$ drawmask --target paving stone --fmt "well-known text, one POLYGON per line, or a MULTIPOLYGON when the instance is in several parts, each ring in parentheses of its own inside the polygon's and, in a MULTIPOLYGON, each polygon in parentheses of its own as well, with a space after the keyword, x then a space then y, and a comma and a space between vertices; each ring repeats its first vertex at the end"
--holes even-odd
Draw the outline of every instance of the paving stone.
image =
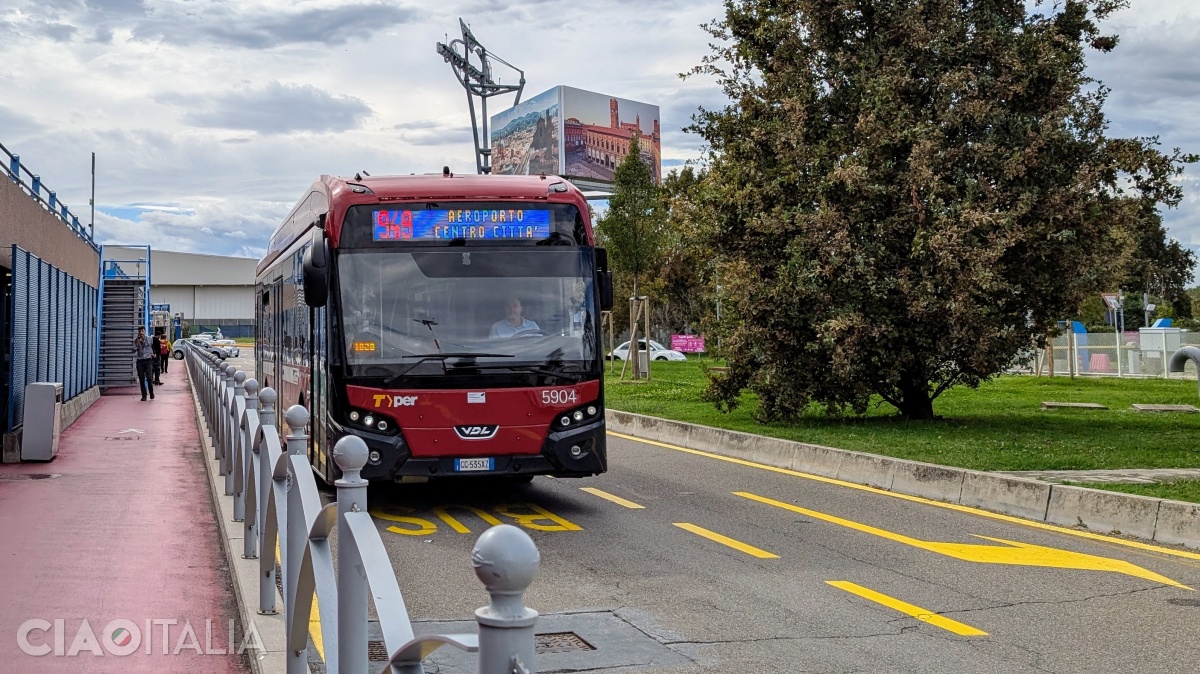
POLYGON ((1197 407, 1190 405, 1133 404, 1132 407, 1137 410, 1143 412, 1175 412, 1196 413, 1200 411, 1197 407))
POLYGON ((1049 482, 1104 483, 1150 484, 1183 480, 1200 480, 1200 468, 1191 468, 1187 469, 1119 469, 1097 470, 1023 471, 995 471, 1002 474, 1018 477, 1038 479, 1049 482))
POLYGON ((1096 403, 1083 403, 1063 402, 1043 401, 1041 404, 1042 409, 1069 408, 1106 410, 1109 407, 1096 403))

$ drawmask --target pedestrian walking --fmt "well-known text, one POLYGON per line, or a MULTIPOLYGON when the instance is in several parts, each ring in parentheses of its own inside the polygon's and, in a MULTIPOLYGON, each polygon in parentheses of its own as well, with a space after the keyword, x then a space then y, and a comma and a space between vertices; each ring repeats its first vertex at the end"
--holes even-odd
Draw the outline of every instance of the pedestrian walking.
POLYGON ((168 371, 168 367, 172 345, 165 335, 161 339, 161 347, 160 351, 161 369, 164 373, 168 371))
POLYGON ((145 401, 149 395, 150 400, 154 399, 154 382, 153 365, 155 353, 152 349, 151 340, 146 334, 144 326, 138 326, 137 331, 137 336, 134 341, 134 348, 138 381, 141 392, 141 400, 145 401))
POLYGON ((155 385, 163 385, 160 379, 161 365, 161 346, 162 344, 160 334, 156 331, 151 340, 152 365, 153 375, 153 380, 155 385))

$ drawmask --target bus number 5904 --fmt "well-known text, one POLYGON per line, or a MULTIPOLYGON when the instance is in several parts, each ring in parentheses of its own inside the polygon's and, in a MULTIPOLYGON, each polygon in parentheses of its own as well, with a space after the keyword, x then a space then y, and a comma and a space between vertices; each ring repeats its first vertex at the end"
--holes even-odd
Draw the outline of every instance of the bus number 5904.
POLYGON ((543 404, 575 404, 577 401, 577 394, 575 390, 569 389, 553 389, 541 391, 541 396, 543 404))

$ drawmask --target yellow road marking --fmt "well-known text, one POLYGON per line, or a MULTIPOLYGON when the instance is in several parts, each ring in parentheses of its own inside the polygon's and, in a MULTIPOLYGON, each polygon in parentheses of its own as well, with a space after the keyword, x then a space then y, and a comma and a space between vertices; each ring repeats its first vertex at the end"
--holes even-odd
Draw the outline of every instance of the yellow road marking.
POLYGON ((891 497, 1020 525, 1157 553, 1200 561, 1200 553, 1168 548, 1091 532, 1070 529, 1054 525, 991 512, 973 507, 937 501, 797 471, 768 465, 636 437, 608 430, 609 435, 633 441, 741 465, 891 497))
POLYGON ((825 581, 830 585, 895 610, 932 625, 962 636, 987 636, 986 632, 919 607, 869 589, 848 581, 825 581))
POLYGON ((448 513, 449 509, 456 508, 469 511, 473 513, 490 525, 494 526, 502 524, 502 522, 482 509, 473 506, 461 505, 449 505, 447 506, 436 506, 432 508, 433 512, 444 522, 453 528, 457 533, 464 534, 471 534, 470 530, 455 518, 448 513))
POLYGON ((758 558, 769 559, 775 559, 779 556, 766 551, 689 523, 674 523, 675 526, 696 534, 713 541, 727 546, 758 558))
POLYGON ((1184 589, 1192 589, 1163 576, 1123 560, 1103 557, 984 536, 975 536, 1011 547, 986 545, 936 542, 920 540, 882 529, 745 492, 732 492, 738 496, 921 549, 961 560, 982 563, 1090 570, 1114 572, 1184 589))
POLYGON ((525 503, 523 504, 498 504, 493 506, 496 513, 502 516, 511 518, 520 526, 528 529, 540 531, 582 531, 581 527, 556 515, 533 503, 525 503), (517 512, 514 509, 523 507, 533 510, 533 514, 517 512), (553 522, 550 524, 544 524, 545 521, 553 522))
POLYGON ((593 487, 582 487, 581 490, 631 509, 644 509, 644 506, 614 495, 593 487))
MULTIPOLYGON (((386 527, 388 531, 396 534, 416 536, 425 536, 437 532, 437 525, 425 519, 420 518, 395 515, 378 510, 371 510, 370 514, 374 517, 389 521, 414 525, 416 529, 403 528, 395 526, 386 527)), ((403 506, 397 506, 396 509, 405 512, 417 512, 414 508, 403 506)))
MULTIPOLYGON (((325 659, 323 644, 323 635, 319 615, 319 608, 318 599, 316 593, 314 593, 309 615, 309 632, 319 657, 323 663, 325 659)), ((281 570, 281 556, 279 542, 277 537, 275 550, 276 554, 276 563, 279 564, 281 570)), ((286 578, 281 578, 282 582, 286 588, 286 578)))

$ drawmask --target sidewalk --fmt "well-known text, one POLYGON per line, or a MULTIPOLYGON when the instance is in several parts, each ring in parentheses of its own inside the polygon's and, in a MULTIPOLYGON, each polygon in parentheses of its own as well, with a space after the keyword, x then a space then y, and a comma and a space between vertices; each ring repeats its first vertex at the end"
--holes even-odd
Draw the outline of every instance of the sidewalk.
POLYGON ((234 625, 234 651, 248 641, 238 623, 229 571, 218 534, 185 366, 173 360, 153 401, 142 402, 136 389, 111 389, 62 435, 57 458, 47 463, 0 464, 0 671, 35 674, 45 672, 245 673, 247 656, 229 655, 230 625, 234 625), (23 641, 20 636, 31 620, 42 620, 23 641))

